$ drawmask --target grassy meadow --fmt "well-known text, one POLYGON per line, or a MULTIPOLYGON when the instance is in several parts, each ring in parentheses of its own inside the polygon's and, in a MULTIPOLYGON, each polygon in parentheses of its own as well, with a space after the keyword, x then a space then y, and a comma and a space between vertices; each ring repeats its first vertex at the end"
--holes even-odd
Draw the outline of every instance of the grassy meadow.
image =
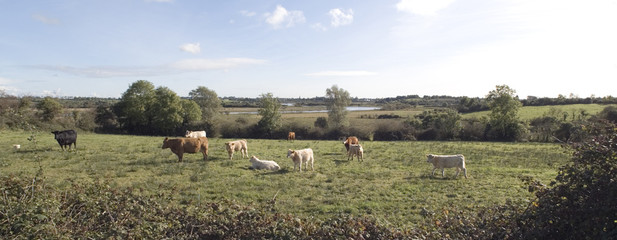
MULTIPOLYGON (((578 116, 583 109, 588 115, 594 115, 600 112, 609 105, 597 104, 571 104, 569 105, 540 106, 525 106, 520 109, 518 114, 521 120, 525 121, 528 120, 546 115, 552 111, 554 112, 557 111, 568 113, 569 120, 574 115, 578 116)), ((473 118, 471 117, 479 118, 483 116, 488 116, 491 111, 480 111, 466 114, 462 114, 464 118, 473 118)))
POLYGON ((364 162, 348 161, 343 144, 338 141, 296 141, 248 139, 249 155, 255 155, 264 160, 274 160, 283 168, 277 172, 248 170, 250 163, 237 152, 233 160, 229 160, 223 143, 231 139, 210 138, 209 160, 204 162, 200 154, 185 154, 183 163, 177 162, 177 157, 168 149, 161 149, 163 137, 112 135, 78 133, 77 150, 63 153, 50 132, 40 132, 36 134, 37 145, 27 139, 32 133, 15 131, 2 131, 0 154, 0 175, 19 174, 34 177, 40 170, 48 186, 70 191, 72 181, 87 182, 106 179, 113 186, 139 189, 145 194, 154 194, 160 191, 176 191, 175 203, 182 204, 230 200, 245 204, 266 202, 276 197, 276 208, 282 212, 324 219, 340 213, 345 213, 362 216, 369 215, 394 226, 414 226, 427 211, 438 211, 453 206, 472 211, 478 207, 502 204, 508 201, 523 203, 532 196, 521 182, 520 177, 532 177, 546 183, 553 179, 559 167, 571 159, 567 150, 556 144, 530 143, 446 142, 401 141, 397 142, 360 141, 365 150, 364 162), (431 176, 432 166, 426 162, 425 154, 465 154, 469 178, 454 178, 455 170, 447 168, 445 179, 439 174, 431 176), (311 147, 315 154, 315 171, 294 172, 292 160, 286 158, 287 149, 297 149, 311 147), (11 148, 12 144, 21 144, 22 148, 17 151, 11 148))

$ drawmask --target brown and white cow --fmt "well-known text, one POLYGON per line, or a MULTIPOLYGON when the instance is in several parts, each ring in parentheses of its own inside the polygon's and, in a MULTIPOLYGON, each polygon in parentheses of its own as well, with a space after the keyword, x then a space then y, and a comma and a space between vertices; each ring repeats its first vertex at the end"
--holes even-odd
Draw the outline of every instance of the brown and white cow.
POLYGON ((194 153, 201 152, 203 155, 203 159, 207 161, 208 153, 208 140, 206 137, 194 138, 182 138, 170 139, 166 137, 163 142, 162 149, 170 148, 171 151, 178 156, 178 161, 182 162, 184 153, 194 153))
POLYGON ((292 141, 295 140, 295 132, 289 132, 288 135, 287 141, 288 139, 288 141, 292 141))
POLYGON ((343 143, 345 146, 348 153, 349 151, 349 146, 353 144, 359 144, 359 142, 358 138, 354 136, 351 136, 347 138, 343 143))

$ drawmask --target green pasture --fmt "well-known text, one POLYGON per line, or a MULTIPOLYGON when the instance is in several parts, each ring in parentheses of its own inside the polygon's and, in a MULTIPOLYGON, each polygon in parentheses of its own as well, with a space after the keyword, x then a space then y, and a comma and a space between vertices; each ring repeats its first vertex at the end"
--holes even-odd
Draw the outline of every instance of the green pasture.
MULTIPOLYGON (((521 120, 530 120, 534 118, 541 117, 553 113, 559 113, 557 117, 563 117, 563 113, 567 113, 566 120, 571 120, 573 116, 576 117, 580 115, 581 111, 585 111, 588 115, 594 115, 600 112, 609 105, 595 104, 571 104, 569 105, 541 106, 525 106, 520 109, 518 114, 521 120)), ((490 111, 483 111, 479 112, 464 114, 463 115, 464 118, 479 118, 484 116, 488 117, 490 111)))
POLYGON ((532 177, 548 184, 555 176, 558 168, 570 159, 567 150, 556 144, 528 143, 445 142, 373 142, 360 140, 365 150, 364 162, 348 161, 342 143, 338 141, 296 141, 248 139, 249 154, 258 156, 261 160, 274 160, 283 168, 277 172, 248 170, 250 163, 237 152, 233 160, 229 160, 223 144, 230 139, 210 138, 209 161, 203 161, 201 154, 186 154, 182 163, 177 162, 177 157, 168 149, 161 149, 163 137, 132 136, 79 133, 76 151, 62 152, 50 133, 40 132, 35 135, 36 145, 28 139, 30 132, 1 131, 3 137, 0 141, 0 175, 19 174, 34 177, 40 170, 49 187, 70 191, 72 181, 87 182, 106 179, 113 186, 139 189, 145 194, 154 194, 161 191, 176 191, 176 204, 193 204, 227 199, 242 203, 264 203, 276 197, 276 208, 282 212, 324 219, 342 212, 361 216, 370 215, 395 226, 412 226, 428 212, 435 212, 452 206, 471 211, 479 207, 510 202, 525 204, 532 195, 521 182, 520 177, 532 177), (455 170, 447 169, 445 178, 430 175, 432 168, 424 156, 430 154, 465 154, 469 178, 454 178, 455 170), (292 160, 286 158, 287 149, 313 148, 315 155, 315 171, 294 172, 292 160), (21 150, 14 150, 11 144, 21 144, 21 150))

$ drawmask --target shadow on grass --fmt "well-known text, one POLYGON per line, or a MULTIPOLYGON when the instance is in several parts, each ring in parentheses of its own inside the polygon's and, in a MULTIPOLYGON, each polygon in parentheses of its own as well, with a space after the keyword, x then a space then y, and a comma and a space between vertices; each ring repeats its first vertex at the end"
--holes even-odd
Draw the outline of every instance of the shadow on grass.
POLYGON ((257 175, 263 176, 274 175, 278 175, 290 173, 290 172, 292 172, 287 169, 281 169, 276 171, 268 170, 257 170, 249 168, 246 168, 246 169, 254 171, 259 171, 259 174, 257 175))
POLYGON ((354 161, 352 160, 333 160, 333 162, 334 162, 336 166, 338 166, 342 164, 348 164, 354 161))

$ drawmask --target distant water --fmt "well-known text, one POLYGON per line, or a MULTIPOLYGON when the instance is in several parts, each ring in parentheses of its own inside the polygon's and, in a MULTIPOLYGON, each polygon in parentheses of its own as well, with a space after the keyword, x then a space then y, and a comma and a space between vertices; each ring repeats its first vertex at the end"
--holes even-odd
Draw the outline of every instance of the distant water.
MULTIPOLYGON (((363 111, 378 110, 382 108, 380 107, 375 107, 357 106, 350 106, 346 107, 347 112, 348 111, 363 111)), ((281 113, 324 113, 329 111, 327 110, 309 110, 305 111, 281 111, 281 113)), ((257 113, 259 112, 256 111, 252 112, 229 112, 229 114, 259 114, 257 113)))

